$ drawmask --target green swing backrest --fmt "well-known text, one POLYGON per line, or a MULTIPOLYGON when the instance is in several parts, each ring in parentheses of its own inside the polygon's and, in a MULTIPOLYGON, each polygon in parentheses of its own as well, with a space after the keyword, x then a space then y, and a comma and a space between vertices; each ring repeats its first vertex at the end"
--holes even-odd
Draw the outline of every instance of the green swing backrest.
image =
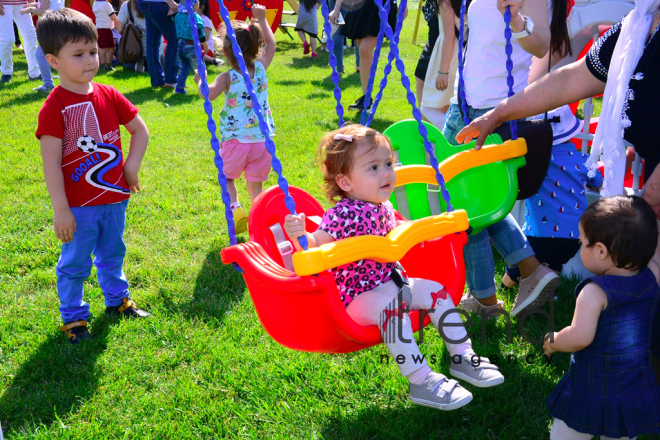
MULTIPOLYGON (((474 234, 502 219, 512 210, 518 193, 517 170, 526 164, 523 156, 513 159, 492 163, 467 170, 450 180, 447 185, 453 207, 466 210, 474 234)), ((401 165, 423 165, 428 164, 423 139, 419 133, 417 122, 413 120, 406 120, 391 125, 384 133, 390 140, 401 165)), ((432 215, 429 199, 429 189, 425 183, 405 185, 410 221, 432 215)), ((459 152, 474 148, 474 142, 457 146, 450 145, 439 130, 431 124, 424 122, 430 143, 434 144, 438 163, 459 152)), ((437 187, 431 189, 434 197, 438 198, 441 211, 446 212, 446 206, 437 187)), ((488 136, 486 144, 502 144, 502 139, 498 134, 488 136)), ((399 209, 394 192, 390 199, 395 209, 399 209)))

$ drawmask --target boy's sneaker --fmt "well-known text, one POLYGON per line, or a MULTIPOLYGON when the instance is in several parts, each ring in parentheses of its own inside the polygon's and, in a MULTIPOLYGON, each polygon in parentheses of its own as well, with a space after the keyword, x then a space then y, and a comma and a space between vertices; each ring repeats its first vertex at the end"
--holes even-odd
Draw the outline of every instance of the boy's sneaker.
POLYGON ((12 75, 10 74, 3 74, 0 78, 0 83, 7 83, 12 81, 12 75))
POLYGON ((234 209, 233 214, 234 223, 236 231, 236 234, 241 234, 247 230, 248 222, 248 217, 243 210, 242 207, 239 206, 234 209))
POLYGON ((310 52, 310 47, 309 43, 305 42, 304 41, 303 48, 303 54, 309 54, 310 52))
POLYGON ((122 302, 119 306, 109 307, 106 308, 106 314, 118 314, 124 317, 129 318, 144 318, 149 317, 152 315, 145 311, 138 308, 136 303, 129 297, 122 298, 122 302))
POLYGON ((409 383, 409 398, 413 403, 446 411, 456 409, 466 405, 472 400, 473 396, 469 391, 459 385, 456 380, 451 380, 441 374, 433 372, 428 375, 424 384, 418 385, 409 383))
POLYGON ((458 306, 459 307, 464 310, 471 313, 475 313, 481 315, 485 315, 489 317, 498 317, 499 313, 493 312, 496 310, 500 310, 504 311, 504 304, 502 300, 498 300, 496 304, 490 306, 486 306, 481 303, 478 299, 473 296, 470 291, 462 296, 461 300, 458 306))
POLYGON ((71 344, 77 344, 82 341, 87 340, 93 339, 91 335, 87 329, 87 322, 82 320, 65 324, 59 328, 65 333, 65 334, 71 344))
POLYGON ((541 264, 530 277, 521 280, 519 284, 519 291, 510 316, 517 316, 524 310, 528 308, 541 308, 549 298, 553 295, 555 290, 560 283, 560 277, 545 264, 541 264))
POLYGON ((50 91, 55 87, 49 87, 43 84, 39 86, 32 89, 33 91, 37 92, 46 93, 50 93, 50 91))
POLYGON ((182 94, 187 94, 187 90, 186 92, 185 88, 181 88, 177 86, 175 89, 175 93, 182 94))
POLYGON ((484 388, 499 385, 504 382, 504 377, 498 370, 497 366, 490 363, 488 359, 473 353, 460 355, 460 362, 456 362, 453 356, 450 367, 450 374, 455 377, 463 380, 475 386, 484 388))

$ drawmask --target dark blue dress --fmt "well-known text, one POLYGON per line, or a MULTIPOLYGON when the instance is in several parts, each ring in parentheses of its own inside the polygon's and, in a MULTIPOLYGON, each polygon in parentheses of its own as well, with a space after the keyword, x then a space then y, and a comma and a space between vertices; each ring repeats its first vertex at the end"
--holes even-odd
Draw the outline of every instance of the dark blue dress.
POLYGON ((656 278, 650 269, 646 268, 634 277, 604 275, 587 279, 576 288, 576 298, 587 283, 594 282, 604 290, 607 296, 608 304, 601 314, 593 342, 585 349, 572 353, 570 368, 548 398, 547 405, 553 417, 563 420, 571 429, 596 436, 602 435, 614 438, 633 437, 642 434, 660 433, 660 389, 655 380, 650 358, 651 324, 660 294, 656 278))

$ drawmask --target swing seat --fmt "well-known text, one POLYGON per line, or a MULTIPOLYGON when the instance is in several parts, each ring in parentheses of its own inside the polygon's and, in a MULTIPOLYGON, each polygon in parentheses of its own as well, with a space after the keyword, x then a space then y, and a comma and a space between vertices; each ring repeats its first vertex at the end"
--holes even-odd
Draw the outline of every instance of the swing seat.
MULTIPOLYGON (((289 212, 285 205, 283 192, 276 186, 261 193, 254 202, 249 217, 250 242, 222 249, 221 254, 223 264, 236 263, 244 270, 244 277, 258 316, 267 333, 278 343, 294 350, 327 353, 344 353, 357 351, 381 343, 382 339, 377 326, 362 326, 354 322, 345 311, 334 278, 328 270, 315 275, 301 276, 285 268, 285 259, 290 258, 294 248, 290 241, 276 240, 271 228, 275 225, 282 225, 286 216, 289 212)), ((457 304, 464 289, 465 275, 463 256, 463 247, 467 242, 466 232, 458 232, 414 245, 400 261, 409 276, 430 279, 440 282, 457 304)), ((304 190, 290 186, 289 190, 296 203, 297 213, 306 213, 307 231, 314 231, 318 225, 318 221, 325 211, 321 205, 304 190)), ((420 327, 418 312, 411 312, 410 316, 414 332, 431 321, 427 315, 420 327)))
MULTIPOLYGON (((499 135, 490 135, 487 139, 486 146, 479 151, 474 151, 474 142, 457 146, 450 145, 439 130, 431 124, 424 122, 428 133, 428 139, 433 144, 453 207, 467 211, 470 226, 473 234, 503 219, 512 209, 518 194, 517 170, 525 165, 526 144, 523 139, 503 143, 499 135), (459 172, 449 173, 448 163, 462 164, 459 172)), ((438 185, 430 183, 409 183, 393 192, 390 200, 395 208, 407 218, 414 220, 446 212, 446 205, 441 196, 438 185)), ((416 120, 405 120, 394 124, 384 131, 392 144, 398 164, 405 166, 414 165, 428 165, 429 162, 416 120)))

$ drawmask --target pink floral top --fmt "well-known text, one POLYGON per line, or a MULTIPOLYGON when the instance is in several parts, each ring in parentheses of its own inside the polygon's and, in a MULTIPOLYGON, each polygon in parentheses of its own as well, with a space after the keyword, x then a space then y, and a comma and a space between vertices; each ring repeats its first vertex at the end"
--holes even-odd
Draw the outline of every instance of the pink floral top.
MULTIPOLYGON (((380 204, 375 204, 363 201, 343 198, 332 208, 325 213, 319 226, 319 230, 325 231, 337 240, 356 236, 369 235, 385 236, 397 225, 392 204, 388 201, 380 204)), ((340 297, 345 307, 358 295, 390 280, 390 274, 395 267, 396 263, 379 263, 372 260, 363 259, 352 263, 331 269, 340 292, 340 297)))

